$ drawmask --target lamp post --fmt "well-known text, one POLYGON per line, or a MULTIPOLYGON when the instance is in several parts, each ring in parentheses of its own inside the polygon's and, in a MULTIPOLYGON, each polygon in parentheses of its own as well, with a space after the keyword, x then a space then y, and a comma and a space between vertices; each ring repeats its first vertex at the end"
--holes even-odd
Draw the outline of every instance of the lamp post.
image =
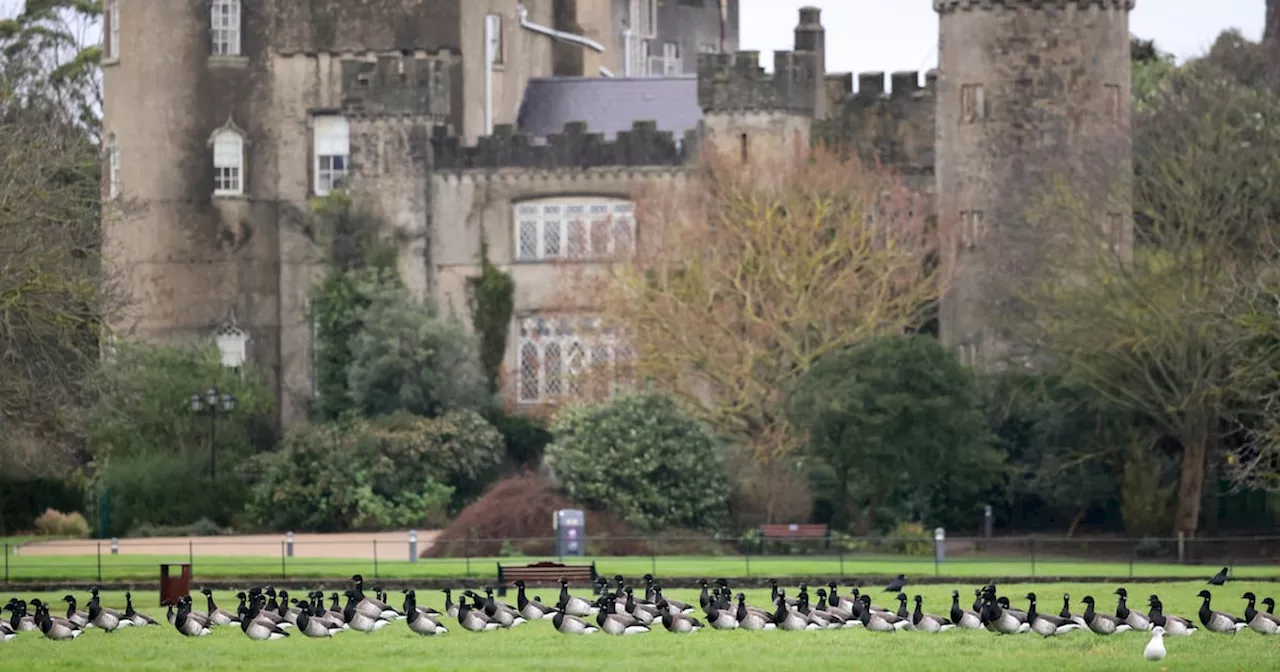
POLYGON ((229 393, 220 392, 216 387, 211 387, 202 394, 193 394, 190 398, 190 406, 193 412, 207 414, 210 419, 210 476, 212 481, 216 476, 216 424, 218 416, 231 413, 236 407, 236 398, 229 393))

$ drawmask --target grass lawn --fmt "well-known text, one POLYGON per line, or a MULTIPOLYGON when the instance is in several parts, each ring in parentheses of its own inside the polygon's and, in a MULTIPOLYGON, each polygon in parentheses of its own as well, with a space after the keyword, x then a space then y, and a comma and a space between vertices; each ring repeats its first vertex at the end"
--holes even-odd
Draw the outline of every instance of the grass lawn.
MULTIPOLYGON (((54 642, 29 633, 0 646, 0 670, 186 670, 223 669, 292 671, 373 664, 380 670, 468 670, 479 669, 564 670, 636 669, 689 670, 710 666, 749 670, 872 669, 879 671, 935 669, 1025 671, 1029 669, 1074 670, 1274 670, 1280 637, 1265 637, 1249 631, 1232 636, 1201 631, 1190 637, 1166 638, 1169 657, 1159 666, 1141 657, 1149 635, 1135 632, 1103 637, 1082 631, 1044 640, 1037 635, 999 636, 983 631, 952 631, 935 635, 910 632, 879 634, 858 629, 814 632, 721 632, 708 629, 688 636, 675 636, 658 627, 651 633, 629 637, 559 635, 548 622, 533 622, 508 631, 472 634, 445 617, 450 633, 431 638, 416 637, 399 621, 372 635, 348 631, 330 640, 312 640, 298 634, 277 642, 252 642, 236 629, 222 629, 203 639, 184 639, 169 626, 123 631, 110 635, 92 629, 74 642, 54 642)), ((1033 586, 1001 585, 1000 592, 1024 609, 1027 590, 1038 592, 1042 608, 1057 613, 1063 591, 1073 595, 1073 609, 1089 593, 1109 610, 1115 609, 1114 585, 1042 584, 1033 586)), ((1144 604, 1150 593, 1160 594, 1167 612, 1194 619, 1204 581, 1129 586, 1132 602, 1144 604)), ((1262 596, 1280 593, 1276 584, 1234 582, 1214 590, 1214 608, 1240 614, 1244 605, 1237 597, 1249 589, 1262 596)), ((952 586, 922 586, 919 591, 929 612, 946 613, 952 586)), ((164 616, 154 593, 135 593, 136 607, 160 621, 164 616)), ((442 595, 424 590, 418 600, 440 608, 442 595)), ((103 593, 105 605, 123 609, 123 595, 103 593)), ((767 591, 746 591, 751 604, 766 603, 767 591)), ((671 591, 670 595, 696 604, 696 591, 671 591)), ((230 591, 217 593, 220 606, 235 608, 230 591)), ((532 590, 545 601, 554 599, 555 589, 532 590)), ((876 605, 892 606, 886 593, 875 593, 876 605)), ((56 601, 62 594, 22 595, 56 601)), ((973 585, 959 588, 971 603, 973 585)), ((203 599, 196 599, 197 609, 204 610, 203 599)))
MULTIPOLYGON (((674 577, 735 577, 892 576, 901 572, 913 576, 945 576, 974 578, 1040 576, 1044 577, 1195 578, 1212 576, 1218 567, 1169 564, 1084 562, 1077 560, 1013 560, 989 559, 948 561, 936 568, 932 558, 875 556, 822 557, 804 556, 658 556, 652 557, 606 557, 564 560, 569 564, 595 562, 601 574, 637 576, 647 572, 674 577)), ((373 562, 369 560, 288 559, 282 564, 280 558, 195 555, 192 572, 196 578, 335 578, 359 573, 378 578, 428 578, 496 577, 496 564, 520 565, 548 558, 521 557, 457 559, 423 559, 414 564, 403 560, 373 562)), ((58 580, 81 581, 156 580, 161 562, 188 562, 187 555, 102 555, 100 575, 98 556, 7 556, 3 576, 11 581, 58 580)), ((1280 566, 1233 566, 1233 575, 1242 578, 1280 578, 1280 566)))

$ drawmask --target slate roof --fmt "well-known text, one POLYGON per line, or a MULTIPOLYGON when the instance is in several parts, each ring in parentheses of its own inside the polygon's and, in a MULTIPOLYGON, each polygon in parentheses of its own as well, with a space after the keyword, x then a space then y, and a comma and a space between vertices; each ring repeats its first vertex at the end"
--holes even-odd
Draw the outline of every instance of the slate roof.
POLYGON ((536 78, 529 80, 517 119, 517 128, 520 133, 535 136, 543 136, 562 132, 567 122, 586 122, 588 133, 605 133, 605 139, 614 139, 619 131, 630 131, 634 121, 656 121, 658 130, 671 132, 679 139, 688 131, 696 129, 703 114, 698 104, 696 75, 658 78, 560 77, 536 78))

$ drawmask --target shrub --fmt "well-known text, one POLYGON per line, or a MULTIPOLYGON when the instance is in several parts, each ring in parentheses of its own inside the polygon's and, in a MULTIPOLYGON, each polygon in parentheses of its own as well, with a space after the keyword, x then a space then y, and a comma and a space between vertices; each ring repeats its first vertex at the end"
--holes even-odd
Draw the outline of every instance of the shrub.
POLYGON ((400 414, 377 419, 304 427, 289 435, 281 451, 256 457, 249 468, 256 480, 248 508, 251 519, 266 528, 322 531, 382 529, 405 526, 438 526, 444 523, 457 483, 459 490, 478 489, 500 461, 503 451, 502 436, 475 413, 463 410, 433 420, 400 414))
POLYGON ((653 392, 615 399, 599 406, 569 408, 562 412, 552 427, 556 439, 546 449, 546 464, 552 468, 566 496, 596 510, 612 513, 633 527, 652 530, 674 527, 694 529, 719 529, 727 522, 728 489, 714 438, 704 426, 687 416, 670 397, 653 392))
POLYGON ((38 534, 46 536, 57 536, 77 538, 85 538, 89 536, 89 525, 83 516, 77 512, 67 514, 53 509, 48 509, 34 521, 35 528, 38 534))
POLYGON ((901 555, 920 556, 927 556, 934 554, 934 544, 931 532, 925 529, 924 524, 917 522, 902 522, 897 525, 892 534, 892 544, 893 552, 901 555))
POLYGON ((96 496, 91 503, 95 507, 105 507, 105 511, 95 510, 106 523, 106 529, 98 531, 104 535, 123 536, 129 531, 144 525, 172 527, 190 525, 206 518, 221 526, 228 526, 247 500, 248 490, 241 475, 229 459, 220 469, 216 482, 210 482, 203 461, 192 462, 180 455, 162 455, 156 454, 109 460, 100 465, 96 478, 96 496))
POLYGON ((189 525, 159 525, 148 523, 144 523, 133 528, 127 533, 130 538, 182 537, 192 536, 196 537, 223 536, 235 533, 231 528, 223 528, 207 518, 202 518, 189 525))
POLYGON ((0 536, 31 528, 39 515, 47 509, 64 510, 72 510, 81 506, 84 500, 83 488, 77 483, 51 479, 9 480, 0 478, 0 536))
POLYGON ((553 436, 547 428, 545 421, 541 418, 505 412, 501 407, 495 406, 485 414, 486 419, 504 436, 507 458, 513 464, 519 467, 537 465, 542 459, 547 445, 553 440, 553 436))

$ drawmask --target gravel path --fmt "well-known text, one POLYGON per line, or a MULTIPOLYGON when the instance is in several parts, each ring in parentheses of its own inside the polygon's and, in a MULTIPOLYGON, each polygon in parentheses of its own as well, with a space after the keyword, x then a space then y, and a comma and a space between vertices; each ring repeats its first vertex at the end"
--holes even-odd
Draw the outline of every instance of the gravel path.
MULTIPOLYGON (((261 535, 123 539, 119 541, 119 553, 123 555, 180 555, 251 556, 280 557, 282 544, 285 538, 283 534, 261 535)), ((310 558, 369 559, 374 558, 375 540, 378 558, 407 558, 408 550, 408 530, 370 533, 296 534, 294 540, 294 557, 310 558)), ((100 543, 104 553, 109 552, 110 540, 62 540, 26 543, 15 551, 19 556, 68 556, 97 554, 100 543)), ((418 548, 423 549, 430 545, 440 530, 418 531, 418 548)))

